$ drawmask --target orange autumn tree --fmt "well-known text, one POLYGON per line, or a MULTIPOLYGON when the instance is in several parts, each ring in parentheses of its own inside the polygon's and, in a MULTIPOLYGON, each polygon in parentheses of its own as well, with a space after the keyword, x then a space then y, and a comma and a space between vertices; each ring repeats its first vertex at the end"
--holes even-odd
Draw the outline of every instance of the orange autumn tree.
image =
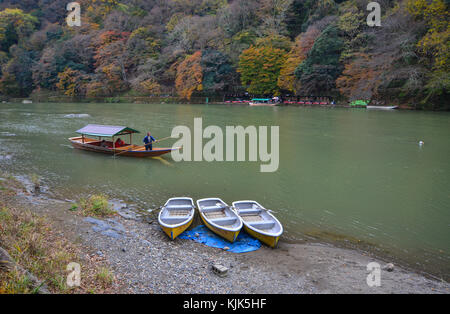
POLYGON ((176 77, 175 84, 178 94, 182 97, 190 100, 192 95, 196 91, 202 91, 203 89, 202 83, 203 79, 203 73, 201 65, 202 53, 201 51, 196 51, 193 55, 187 56, 185 60, 181 62, 177 68, 177 72, 176 77))
POLYGON ((308 53, 313 46, 315 41, 320 34, 319 28, 314 27, 309 27, 307 31, 303 34, 299 35, 296 39, 294 45, 289 54, 284 64, 281 69, 277 84, 280 89, 295 92, 297 88, 298 83, 294 74, 296 69, 307 57, 308 53))
POLYGON ((139 90, 145 94, 160 94, 161 90, 161 85, 153 78, 151 78, 144 81, 139 84, 139 90))
POLYGON ((80 71, 74 70, 68 67, 64 71, 59 73, 58 76, 59 82, 55 85, 59 90, 63 91, 65 95, 74 97, 73 96, 84 94, 85 85, 86 83, 85 76, 80 71))
POLYGON ((106 31, 101 33, 97 41, 94 46, 96 49, 96 53, 94 56, 96 71, 97 75, 99 75, 101 81, 103 81, 108 92, 108 94, 113 94, 123 92, 128 89, 127 74, 126 43, 131 33, 128 32, 106 31))

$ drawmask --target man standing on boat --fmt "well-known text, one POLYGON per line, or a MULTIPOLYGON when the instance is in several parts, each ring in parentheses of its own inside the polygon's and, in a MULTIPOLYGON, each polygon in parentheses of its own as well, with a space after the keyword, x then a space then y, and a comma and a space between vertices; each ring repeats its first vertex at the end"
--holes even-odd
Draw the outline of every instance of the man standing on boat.
POLYGON ((152 151, 153 149, 151 144, 157 140, 152 136, 151 135, 149 131, 143 141, 145 144, 146 151, 152 151))

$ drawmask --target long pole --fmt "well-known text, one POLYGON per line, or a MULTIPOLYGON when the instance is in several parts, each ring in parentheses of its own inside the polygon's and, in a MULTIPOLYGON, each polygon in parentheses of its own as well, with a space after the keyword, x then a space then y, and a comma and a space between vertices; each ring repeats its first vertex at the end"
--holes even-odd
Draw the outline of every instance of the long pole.
POLYGON ((155 144, 161 142, 172 138, 172 136, 168 137, 158 140, 154 142, 155 144))

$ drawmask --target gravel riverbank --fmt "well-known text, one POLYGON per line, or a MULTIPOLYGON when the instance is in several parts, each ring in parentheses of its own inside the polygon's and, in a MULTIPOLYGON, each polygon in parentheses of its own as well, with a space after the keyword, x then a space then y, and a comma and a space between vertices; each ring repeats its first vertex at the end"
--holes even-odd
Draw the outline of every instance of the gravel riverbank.
POLYGON ((23 194, 8 198, 7 202, 30 209, 38 214, 45 215, 52 219, 65 237, 82 245, 91 256, 104 259, 108 262, 120 284, 119 293, 184 293, 188 294, 217 293, 257 294, 342 293, 436 293, 449 294, 450 288, 449 283, 428 279, 423 276, 396 266, 392 272, 381 270, 381 287, 368 287, 366 280, 368 274, 367 265, 372 262, 377 262, 383 267, 387 263, 369 257, 360 252, 317 243, 299 244, 280 243, 279 248, 274 250, 264 246, 259 251, 243 254, 234 254, 218 249, 208 247, 192 241, 178 239, 173 242, 163 233, 156 220, 135 219, 131 216, 123 215, 98 221, 87 219, 70 211, 73 205, 71 202, 31 197, 23 194), (215 263, 228 267, 228 276, 223 279, 212 272, 211 268, 215 263))

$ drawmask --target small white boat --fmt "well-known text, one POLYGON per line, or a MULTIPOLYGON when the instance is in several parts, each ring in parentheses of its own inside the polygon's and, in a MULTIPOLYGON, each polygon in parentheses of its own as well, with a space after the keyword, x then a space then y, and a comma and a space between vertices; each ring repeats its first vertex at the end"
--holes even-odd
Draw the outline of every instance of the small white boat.
POLYGON ((233 208, 243 221, 245 231, 254 237, 271 247, 275 249, 283 232, 283 227, 276 217, 271 214, 271 212, 255 201, 243 201, 233 202, 233 208))
POLYGON ((197 204, 201 219, 206 226, 212 231, 218 235, 233 243, 238 236, 243 226, 242 220, 239 217, 225 202, 218 198, 208 198, 208 199, 197 200, 197 204))
POLYGON ((398 106, 368 106, 365 108, 369 109, 384 110, 393 110, 398 109, 398 106))
POLYGON ((172 198, 168 200, 161 210, 158 217, 158 221, 162 228, 165 233, 173 240, 174 240, 182 233, 189 228, 192 223, 194 219, 195 211, 195 207, 194 202, 192 198, 186 198, 172 198))

